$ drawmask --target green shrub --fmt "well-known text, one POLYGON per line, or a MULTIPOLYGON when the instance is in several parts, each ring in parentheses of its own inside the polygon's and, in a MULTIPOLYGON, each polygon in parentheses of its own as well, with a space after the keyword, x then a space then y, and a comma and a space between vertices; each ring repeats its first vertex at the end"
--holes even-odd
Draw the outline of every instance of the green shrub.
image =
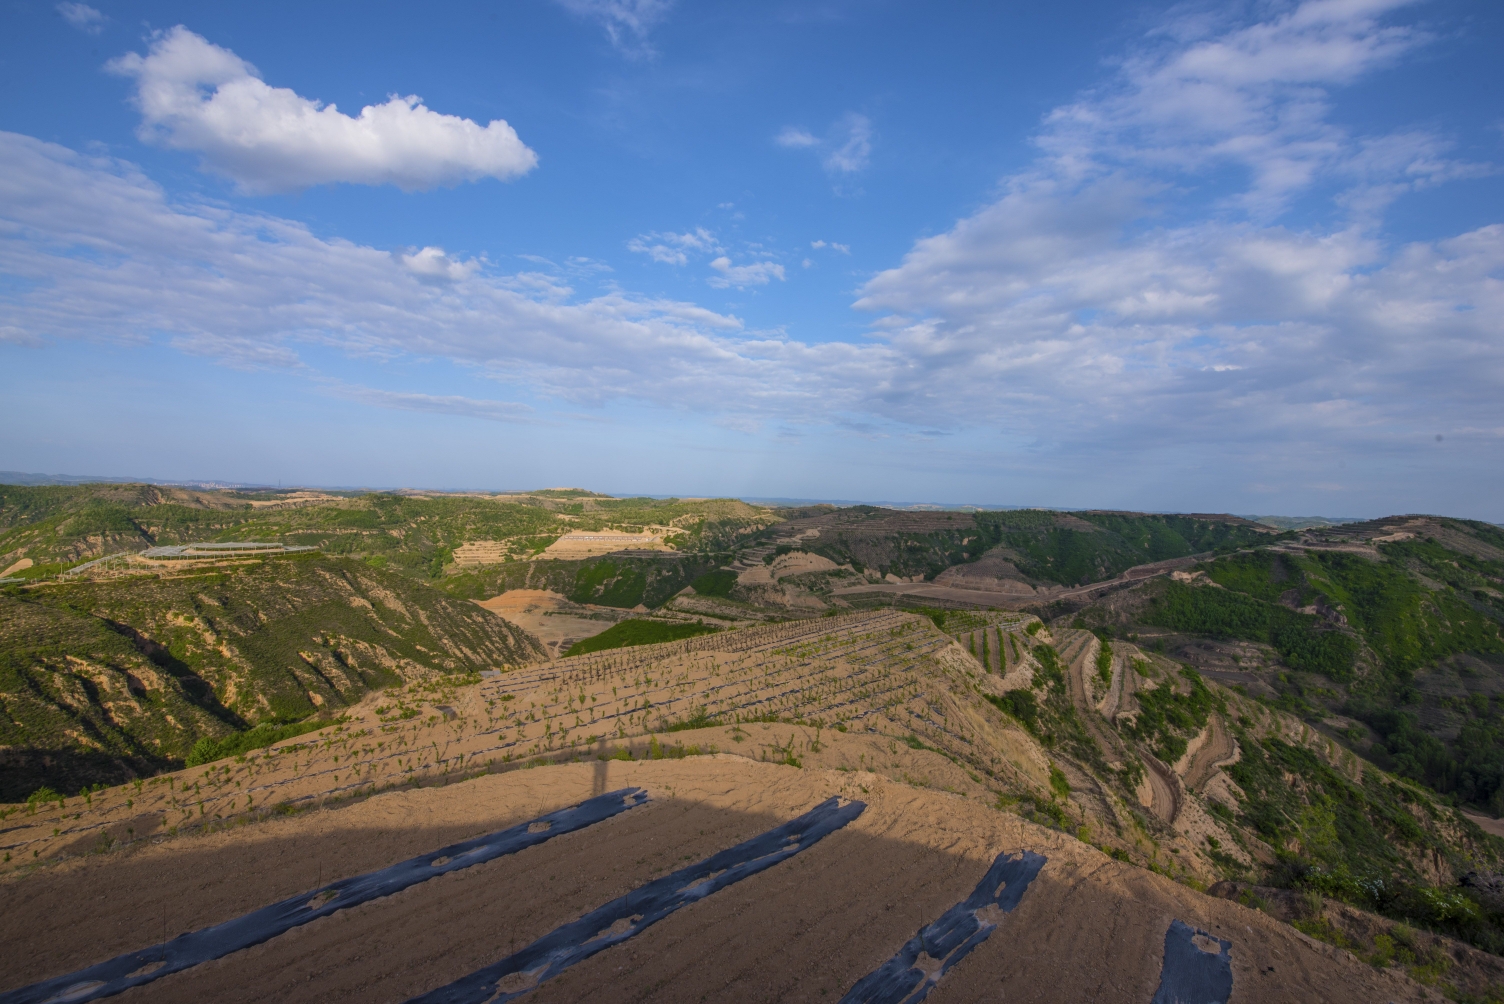
POLYGON ((192 748, 185 761, 187 767, 197 766, 269 746, 289 738, 332 725, 341 720, 319 719, 284 725, 263 723, 251 729, 218 739, 207 737, 199 739, 192 748))
POLYGON ((631 619, 619 623, 599 634, 576 643, 569 648, 565 655, 576 655, 605 650, 679 640, 716 632, 717 628, 698 623, 669 623, 644 619, 631 619))
POLYGON ((987 700, 1000 710, 1012 716, 1032 732, 1036 728, 1039 712, 1035 697, 1031 691, 1023 689, 1014 689, 1001 696, 985 695, 987 700))
POLYGON ((1069 795, 1071 789, 1065 774, 1051 763, 1049 776, 1051 790, 1059 799, 1066 799, 1069 795))
POLYGON ((1357 643, 1351 636, 1336 630, 1324 630, 1318 618, 1227 589, 1188 586, 1178 582, 1165 582, 1163 594, 1152 601, 1144 622, 1175 630, 1221 638, 1238 638, 1271 644, 1293 668, 1318 673, 1338 681, 1350 680, 1357 643))
POLYGON ((694 579, 690 584, 696 593, 704 596, 721 597, 728 596, 737 581, 737 574, 729 569, 720 569, 702 575, 694 579))

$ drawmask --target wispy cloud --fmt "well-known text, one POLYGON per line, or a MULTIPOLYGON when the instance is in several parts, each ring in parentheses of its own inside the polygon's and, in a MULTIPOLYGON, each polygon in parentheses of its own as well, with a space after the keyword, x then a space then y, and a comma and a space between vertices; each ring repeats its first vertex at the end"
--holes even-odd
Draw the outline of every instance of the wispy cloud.
POLYGON ((57 3, 56 9, 70 25, 92 35, 100 34, 107 19, 102 12, 84 3, 72 2, 57 3))
POLYGON ((653 27, 665 18, 672 7, 674 0, 556 0, 560 5, 575 15, 594 22, 604 29, 613 46, 630 58, 650 58, 656 54, 649 41, 649 35, 653 27))
POLYGON ((417 96, 392 97, 384 104, 364 107, 356 117, 261 80, 255 68, 231 52, 180 26, 154 36, 146 56, 131 53, 109 62, 109 70, 136 80, 135 102, 143 117, 138 134, 143 141, 202 154, 204 166, 237 182, 244 191, 258 193, 296 190, 325 183, 392 184, 404 190, 419 190, 489 177, 506 180, 528 173, 537 164, 537 156, 505 121, 494 120, 484 127, 471 120, 430 111, 417 96))
POLYGON ((736 287, 744 289, 751 286, 768 284, 774 277, 783 282, 785 278, 785 268, 780 264, 768 261, 760 261, 745 265, 734 265, 729 257, 722 256, 710 262, 710 267, 719 273, 706 280, 709 285, 716 288, 736 287))
POLYGON ((871 122, 867 116, 849 111, 833 124, 822 137, 818 137, 803 127, 787 126, 775 137, 775 144, 790 149, 813 149, 820 155, 821 164, 827 172, 833 175, 849 175, 862 171, 869 165, 874 134, 871 122))
POLYGON ((775 143, 786 148, 800 149, 819 145, 819 140, 806 129, 790 126, 784 128, 775 139, 775 143))
POLYGON ((381 408, 454 415, 510 423, 534 421, 535 410, 527 405, 514 402, 470 398, 462 396, 393 391, 349 384, 335 381, 323 381, 325 392, 333 396, 381 408))
POLYGON ((627 247, 634 252, 648 255, 653 261, 679 266, 687 265, 691 259, 716 255, 708 264, 714 273, 705 280, 710 287, 723 289, 734 287, 739 289, 768 284, 772 279, 785 280, 785 269, 757 245, 750 245, 749 250, 759 259, 746 264, 735 264, 728 251, 714 233, 703 227, 682 233, 655 232, 639 235, 628 242, 627 247))
POLYGON ((1411 441, 1431 424, 1467 424, 1482 401, 1504 394, 1504 347, 1467 308, 1485 302, 1504 309, 1504 285, 1485 277, 1504 271, 1504 227, 1489 226, 1446 240, 1389 247, 1373 226, 1391 200, 1404 193, 1492 168, 1451 161, 1444 141, 1425 133, 1355 136, 1333 120, 1329 92, 1399 58, 1427 40, 1422 31, 1383 20, 1403 4, 1389 0, 1309 0, 1256 22, 1170 17, 1123 58, 1116 76, 1046 117, 1037 141, 1043 155, 1031 168, 1003 180, 1001 198, 939 235, 917 242, 899 266, 876 275, 863 289, 858 307, 885 313, 876 330, 917 369, 889 389, 893 403, 930 401, 938 380, 957 388, 1008 387, 991 405, 972 398, 1016 434, 1084 449, 1136 442, 1411 441), (1320 186, 1337 186, 1338 223, 1326 229, 1295 229, 1279 221, 1292 200, 1320 186), (1241 167, 1246 182, 1230 191, 1204 182, 1241 167))
POLYGON ((723 250, 713 234, 702 227, 685 233, 655 232, 639 235, 628 242, 627 246, 630 251, 648 255, 653 261, 682 266, 688 263, 690 253, 715 253, 723 250))

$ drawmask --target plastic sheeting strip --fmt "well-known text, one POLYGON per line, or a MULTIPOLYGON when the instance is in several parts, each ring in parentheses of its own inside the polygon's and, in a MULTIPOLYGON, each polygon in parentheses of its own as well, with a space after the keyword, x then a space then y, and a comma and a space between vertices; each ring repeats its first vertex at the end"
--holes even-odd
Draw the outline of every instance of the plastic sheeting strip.
POLYGON ((179 936, 161 944, 125 954, 67 975, 47 980, 0 995, 0 1004, 72 1004, 102 998, 263 942, 316 919, 397 892, 439 875, 497 859, 609 818, 649 800, 643 789, 633 787, 607 793, 505 830, 459 842, 374 872, 338 881, 213 926, 179 936))
POLYGON ((935 921, 921 928, 891 959, 856 983, 841 1000, 840 1004, 919 1004, 945 973, 990 936, 998 924, 992 908, 1011 913, 1048 859, 1034 852, 1025 851, 1015 858, 999 855, 968 898, 950 908, 935 921))
POLYGON ((517 952, 467 976, 411 1000, 408 1004, 498 1004, 524 995, 571 966, 628 939, 677 910, 781 862, 856 819, 866 807, 862 801, 843 802, 834 796, 796 819, 699 862, 651 882, 559 928, 517 952))
POLYGON ((1226 1004, 1231 995, 1233 983, 1230 955, 1231 943, 1174 919, 1166 931, 1161 981, 1151 1004, 1226 1004), (1218 952, 1211 952, 1196 943, 1199 936, 1208 949, 1214 942, 1218 947, 1218 952))

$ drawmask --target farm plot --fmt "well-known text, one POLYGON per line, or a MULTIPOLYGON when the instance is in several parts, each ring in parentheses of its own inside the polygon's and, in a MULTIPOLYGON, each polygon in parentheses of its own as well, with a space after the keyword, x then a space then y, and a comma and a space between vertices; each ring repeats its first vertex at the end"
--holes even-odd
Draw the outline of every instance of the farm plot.
MULTIPOLYGON (((827 760, 838 746, 844 751, 831 766, 871 767, 911 780, 945 777, 938 784, 993 800, 1002 792, 1040 804, 1052 802, 1048 759, 1018 723, 984 699, 979 683, 987 672, 927 618, 887 610, 769 625, 664 644, 604 651, 482 677, 440 678, 374 695, 336 725, 263 750, 108 790, 19 809, 0 849, 11 855, 9 869, 191 829, 213 828, 340 799, 364 797, 393 788, 441 784, 475 775, 579 758, 679 757, 723 749, 765 761, 794 765, 827 760), (918 767, 911 761, 920 752, 939 762, 918 767)), ((1060 818, 1082 819, 1089 808, 1076 808, 1060 818)))
POLYGON ((526 990, 528 1002, 617 1001, 873 1000, 875 990, 935 987, 935 1000, 1145 1000, 1208 963, 1174 954, 1186 931, 1207 933, 1219 951, 1214 975, 1235 999, 1420 1002, 1428 992, 1396 971, 1380 970, 1306 937, 1267 915, 1109 858, 1082 842, 969 799, 914 788, 870 773, 794 768, 722 756, 655 762, 568 764, 477 779, 464 785, 389 792, 362 802, 85 860, 10 884, 0 930, 8 949, 0 1000, 39 980, 59 977, 183 932, 198 931, 405 861, 420 861, 448 846, 577 804, 603 785, 644 790, 646 803, 588 826, 317 918, 290 932, 120 993, 118 1001, 402 1001, 443 990, 559 933, 602 924, 601 943, 557 973, 541 968, 495 982, 501 1000, 526 990), (677 881, 686 871, 722 868, 721 856, 784 829, 832 800, 853 810, 820 841, 701 897, 677 881), (649 926, 629 916, 607 925, 603 915, 661 887, 669 878, 683 905, 649 926))

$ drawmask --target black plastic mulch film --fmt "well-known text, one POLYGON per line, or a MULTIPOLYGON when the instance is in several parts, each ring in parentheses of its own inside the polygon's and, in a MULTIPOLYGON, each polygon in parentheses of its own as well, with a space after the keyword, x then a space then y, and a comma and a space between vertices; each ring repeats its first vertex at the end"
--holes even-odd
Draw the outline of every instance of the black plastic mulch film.
POLYGON ((1048 859, 1034 852, 1026 851, 1015 857, 999 854, 969 897, 949 909, 936 920, 920 929, 891 959, 856 983, 839 1004, 919 1004, 946 972, 989 937, 998 924, 994 909, 1011 913, 1048 859), (921 967, 921 954, 933 961, 921 967))
POLYGON ((410 1000, 409 1004, 499 1004, 521 996, 575 964, 629 938, 677 910, 791 857, 857 818, 865 810, 865 803, 832 797, 801 816, 738 845, 651 882, 559 928, 510 956, 452 983, 410 1000))
POLYGON ((261 943, 320 917, 392 894, 436 876, 490 861, 594 824, 648 801, 646 791, 636 787, 617 790, 501 831, 463 841, 368 874, 338 881, 235 918, 71 973, 0 994, 0 1004, 72 1004, 99 999, 261 943))
POLYGON ((1231 995, 1233 983, 1230 955, 1231 943, 1174 919, 1166 932, 1160 985, 1150 1004, 1225 1004, 1231 995), (1214 944, 1217 951, 1209 951, 1214 944))

